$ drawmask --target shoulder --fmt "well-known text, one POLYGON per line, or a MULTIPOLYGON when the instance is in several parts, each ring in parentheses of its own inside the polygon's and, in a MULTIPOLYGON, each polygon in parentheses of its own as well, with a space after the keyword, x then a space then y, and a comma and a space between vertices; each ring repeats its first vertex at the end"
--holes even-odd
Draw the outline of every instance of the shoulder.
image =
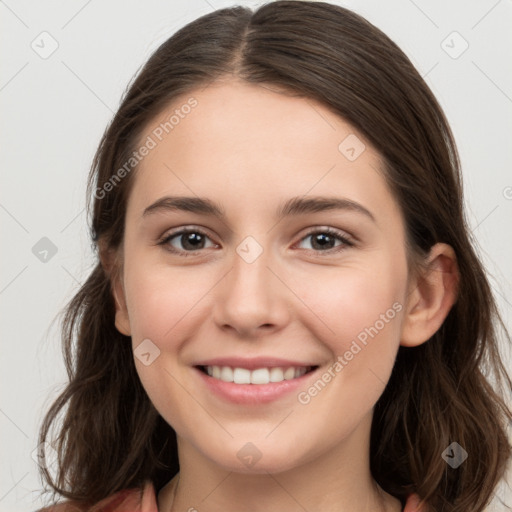
POLYGON ((403 512, 428 512, 428 508, 425 504, 421 502, 419 495, 415 494, 412 494, 408 496, 403 512))
POLYGON ((92 506, 81 504, 71 501, 62 502, 40 510, 36 512, 158 512, 156 502, 155 491, 152 482, 146 482, 142 491, 138 488, 126 489, 119 491, 104 499, 92 506))

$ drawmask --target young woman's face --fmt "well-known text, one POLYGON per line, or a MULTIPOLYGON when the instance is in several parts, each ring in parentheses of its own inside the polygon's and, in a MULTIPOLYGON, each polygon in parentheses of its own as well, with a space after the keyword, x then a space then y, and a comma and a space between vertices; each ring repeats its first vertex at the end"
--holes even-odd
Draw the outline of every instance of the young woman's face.
POLYGON ((352 127, 322 105, 308 99, 282 95, 266 87, 225 81, 183 96, 157 118, 139 140, 145 145, 128 203, 123 253, 124 267, 117 297, 125 296, 126 310, 121 305, 115 318, 118 329, 132 337, 136 366, 141 380, 156 409, 176 431, 183 450, 230 470, 245 472, 274 472, 289 469, 341 448, 354 450, 355 457, 367 443, 373 408, 388 381, 399 345, 408 286, 404 225, 399 209, 381 173, 379 155, 352 127))

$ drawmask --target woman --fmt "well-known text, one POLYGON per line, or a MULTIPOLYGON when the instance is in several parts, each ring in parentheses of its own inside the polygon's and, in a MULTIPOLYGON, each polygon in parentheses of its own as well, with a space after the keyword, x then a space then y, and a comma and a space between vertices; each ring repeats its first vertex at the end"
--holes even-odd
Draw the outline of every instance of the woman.
POLYGON ((511 454, 504 425, 512 416, 498 390, 491 386, 486 369, 510 389, 511 382, 498 356, 496 329, 502 325, 481 263, 472 248, 464 214, 457 151, 442 109, 406 56, 389 38, 361 17, 340 7, 320 2, 276 1, 254 11, 240 7, 223 9, 199 18, 176 33, 153 54, 127 92, 97 151, 90 179, 93 237, 98 249, 98 264, 68 308, 64 329, 70 383, 48 413, 40 433, 43 446, 59 413, 66 411, 55 445, 60 457, 56 477, 42 468, 50 487, 70 501, 53 510, 140 511, 171 510, 261 510, 482 511, 487 504, 511 454))

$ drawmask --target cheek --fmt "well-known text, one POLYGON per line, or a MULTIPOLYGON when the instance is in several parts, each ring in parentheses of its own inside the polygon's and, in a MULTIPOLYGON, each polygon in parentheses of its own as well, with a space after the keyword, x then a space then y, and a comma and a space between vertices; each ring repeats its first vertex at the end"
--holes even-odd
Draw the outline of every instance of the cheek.
POLYGON ((327 273, 325 269, 317 274, 315 279, 303 277, 308 286, 302 286, 303 300, 316 315, 308 315, 312 319, 308 326, 318 340, 331 351, 332 361, 311 388, 302 390, 298 403, 308 405, 304 408, 319 418, 330 416, 337 425, 344 425, 348 418, 357 419, 370 410, 382 393, 391 373, 400 341, 403 305, 403 290, 406 284, 406 265, 397 260, 385 258, 379 261, 373 259, 373 264, 349 265, 343 268, 337 268, 327 273))
POLYGON ((400 295, 387 276, 381 276, 377 279, 373 279, 369 276, 364 276, 360 279, 354 279, 347 282, 346 293, 339 297, 339 307, 337 316, 333 315, 333 319, 336 323, 336 329, 342 334, 339 345, 338 352, 349 350, 354 340, 359 341, 361 345, 366 347, 369 340, 378 339, 382 349, 390 343, 398 342, 396 335, 399 331, 399 322, 397 316, 397 309, 401 309, 400 304, 397 299, 400 295))
POLYGON ((349 349, 352 341, 358 338, 363 344, 366 338, 374 339, 376 330, 385 334, 381 339, 387 338, 397 339, 400 328, 400 311, 407 273, 393 269, 392 265, 383 261, 380 265, 360 264, 347 266, 343 268, 334 268, 327 273, 324 268, 314 274, 304 275, 295 280, 297 294, 312 314, 309 326, 323 343, 329 347, 334 354, 339 355, 349 349))
MULTIPOLYGON (((125 267, 126 291, 136 368, 142 384, 153 404, 167 422, 180 432, 185 432, 201 418, 201 411, 194 407, 194 403, 180 384, 186 381, 186 373, 179 363, 180 351, 189 338, 190 324, 197 324, 198 304, 212 286, 205 279, 201 279, 200 273, 193 274, 182 268, 178 269, 160 265, 130 265, 128 261, 125 267), (142 360, 137 358, 137 347, 142 345, 143 340, 150 340, 152 344, 144 352, 150 351, 152 360, 147 366, 142 360)), ((207 423, 207 418, 202 419, 207 423)))
POLYGON ((128 310, 133 338, 151 338, 157 344, 177 338, 173 333, 178 332, 184 323, 190 322, 197 313, 197 306, 211 287, 206 276, 200 272, 193 272, 192 267, 179 269, 157 264, 158 265, 134 265, 126 267, 126 289, 128 310))
POLYGON ((401 300, 401 283, 394 280, 395 274, 383 274, 353 269, 345 274, 339 272, 337 278, 331 277, 329 286, 321 280, 316 294, 310 293, 306 300, 314 311, 318 311, 322 321, 316 320, 316 337, 331 351, 332 361, 309 387, 301 390, 298 399, 302 411, 315 428, 329 429, 325 436, 331 435, 335 438, 358 422, 370 411, 381 395, 389 379, 399 346, 403 306, 401 300), (325 417, 330 417, 329 427, 320 424, 325 417))

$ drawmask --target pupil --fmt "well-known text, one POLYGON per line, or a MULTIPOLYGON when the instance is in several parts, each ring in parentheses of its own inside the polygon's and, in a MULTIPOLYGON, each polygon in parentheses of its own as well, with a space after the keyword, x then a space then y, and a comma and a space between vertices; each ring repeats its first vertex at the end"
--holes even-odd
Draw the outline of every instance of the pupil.
MULTIPOLYGON (((187 247, 187 244, 189 244, 189 248, 193 249, 197 249, 204 241, 202 235, 198 233, 189 233, 182 236, 186 238, 184 238, 183 247, 187 247)), ((313 237, 313 246, 317 245, 317 248, 332 248, 333 246, 334 239, 327 234, 321 233, 313 237)))
POLYGON ((187 244, 190 244, 189 248, 194 249, 192 250, 198 249, 203 241, 203 238, 201 234, 197 233, 189 233, 185 235, 182 235, 186 238, 184 238, 183 247, 187 249, 187 244))
POLYGON ((324 234, 319 234, 313 237, 313 246, 314 248, 315 244, 320 248, 331 248, 334 241, 335 240, 328 235, 324 234))

